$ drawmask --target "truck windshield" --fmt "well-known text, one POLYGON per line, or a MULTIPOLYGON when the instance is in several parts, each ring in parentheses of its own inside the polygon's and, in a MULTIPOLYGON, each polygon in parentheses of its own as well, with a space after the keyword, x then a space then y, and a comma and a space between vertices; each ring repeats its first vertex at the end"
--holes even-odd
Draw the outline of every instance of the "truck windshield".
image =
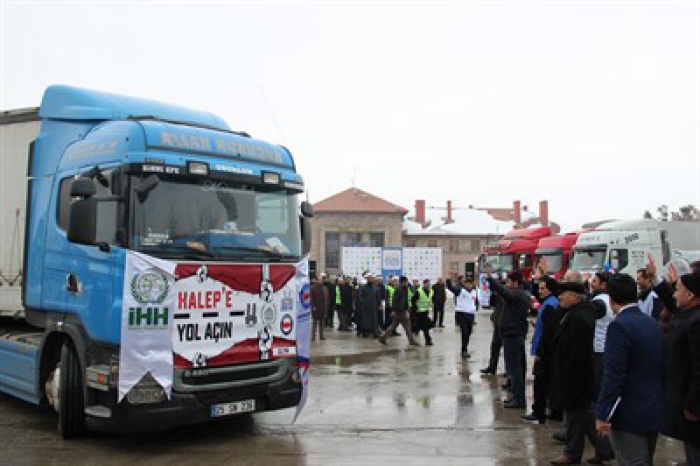
POLYGON ((262 191, 258 187, 242 186, 219 181, 186 179, 154 174, 147 177, 133 176, 131 186, 131 245, 132 249, 157 256, 232 261, 270 261, 298 259, 301 254, 300 228, 296 196, 284 190, 262 191))
POLYGON ((594 249, 575 249, 573 252, 573 258, 571 262, 572 269, 578 271, 598 271, 603 269, 605 263, 606 249, 602 248, 598 248, 594 249))
POLYGON ((562 269, 563 265, 563 253, 550 253, 546 254, 541 254, 537 256, 545 258, 547 266, 546 271, 547 274, 558 272, 562 269))
POLYGON ((513 270, 513 263, 514 259, 512 253, 508 253, 504 254, 485 254, 484 265, 490 264, 494 272, 509 272, 513 270))

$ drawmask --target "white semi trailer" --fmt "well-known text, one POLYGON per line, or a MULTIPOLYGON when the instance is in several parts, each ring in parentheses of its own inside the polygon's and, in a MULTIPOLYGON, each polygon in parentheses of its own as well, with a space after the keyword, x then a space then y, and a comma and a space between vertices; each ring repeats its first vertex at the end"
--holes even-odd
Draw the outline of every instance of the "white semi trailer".
POLYGON ((599 271, 608 268, 624 273, 635 275, 636 271, 646 266, 648 253, 658 266, 665 264, 674 257, 684 257, 691 258, 695 252, 700 251, 700 223, 696 222, 661 221, 644 219, 646 220, 614 221, 603 223, 594 230, 580 234, 573 250, 572 269, 583 273, 599 271))

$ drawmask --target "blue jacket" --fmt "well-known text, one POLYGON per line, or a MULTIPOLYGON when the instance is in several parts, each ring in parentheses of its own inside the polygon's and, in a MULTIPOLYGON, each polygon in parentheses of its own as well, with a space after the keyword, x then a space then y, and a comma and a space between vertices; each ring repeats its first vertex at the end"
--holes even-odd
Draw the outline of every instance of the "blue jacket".
POLYGON ((531 343, 531 355, 536 356, 538 347, 543 331, 544 324, 549 318, 548 313, 552 312, 556 312, 556 310, 559 306, 558 298, 554 295, 550 295, 543 301, 539 310, 531 343))
POLYGON ((636 305, 623 310, 608 326, 604 359, 604 370, 601 390, 596 408, 596 419, 607 420, 614 409, 611 419, 613 429, 638 433, 657 433, 663 428, 664 402, 664 344, 662 332, 658 322, 645 315, 636 305), (615 409, 615 404, 619 397, 620 401, 615 409))

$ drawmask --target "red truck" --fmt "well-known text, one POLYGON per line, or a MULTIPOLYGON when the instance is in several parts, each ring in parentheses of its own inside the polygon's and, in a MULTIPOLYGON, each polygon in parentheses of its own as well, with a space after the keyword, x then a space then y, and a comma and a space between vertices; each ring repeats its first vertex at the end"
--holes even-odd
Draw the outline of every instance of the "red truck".
POLYGON ((561 279, 569 267, 569 260, 572 249, 581 233, 589 230, 581 230, 562 235, 550 236, 540 239, 535 253, 537 260, 544 256, 547 266, 546 273, 553 276, 557 280, 561 279))
POLYGON ((535 228, 515 229, 508 233, 499 241, 495 247, 485 249, 480 258, 480 268, 482 271, 487 263, 491 265, 493 271, 505 274, 515 269, 519 269, 527 280, 531 279, 533 265, 540 239, 553 236, 550 227, 533 227, 535 228))

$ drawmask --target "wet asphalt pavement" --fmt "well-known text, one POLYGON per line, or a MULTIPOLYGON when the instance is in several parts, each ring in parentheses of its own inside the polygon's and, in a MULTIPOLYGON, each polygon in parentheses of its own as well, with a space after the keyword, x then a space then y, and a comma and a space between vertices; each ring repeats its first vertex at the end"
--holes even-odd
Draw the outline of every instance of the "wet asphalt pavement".
MULTIPOLYGON (((434 347, 409 347, 405 336, 391 338, 385 347, 375 340, 358 338, 353 333, 327 332, 327 340, 313 342, 310 397, 306 407, 296 423, 292 423, 294 410, 285 410, 156 433, 124 436, 94 433, 78 441, 63 441, 56 431, 56 417, 51 411, 37 408, 5 395, 0 395, 0 464, 19 465, 50 464, 126 464, 137 465, 222 464, 383 464, 426 465, 430 464, 503 465, 546 464, 561 453, 562 449, 550 436, 562 427, 554 421, 542 426, 524 423, 519 416, 525 412, 501 408, 506 392, 500 389, 497 376, 482 377, 478 371, 487 364, 492 328, 489 311, 479 311, 470 346, 471 359, 462 359, 459 354, 459 335, 454 326, 454 315, 448 311, 445 328, 434 330, 434 347)), ((660 436, 655 464, 663 465, 682 460, 682 444, 660 436)), ((587 445, 584 460, 594 454, 587 445)), ((528 380, 528 397, 531 393, 531 380, 528 380)))

